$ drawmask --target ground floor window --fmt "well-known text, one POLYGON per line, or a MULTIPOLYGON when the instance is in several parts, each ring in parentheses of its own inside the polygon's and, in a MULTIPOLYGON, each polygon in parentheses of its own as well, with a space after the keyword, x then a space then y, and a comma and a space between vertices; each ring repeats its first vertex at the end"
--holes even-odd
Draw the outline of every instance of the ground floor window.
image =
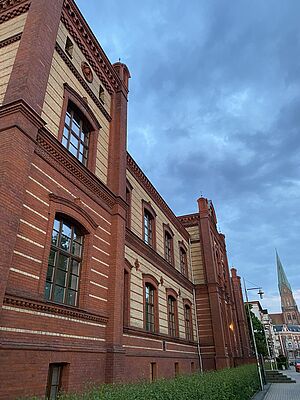
POLYGON ((156 380, 157 378, 157 363, 153 362, 151 363, 150 364, 150 382, 152 382, 156 380))
POLYGON ((61 390, 61 384, 62 372, 64 365, 62 364, 50 364, 49 366, 48 381, 46 395, 46 399, 49 400, 56 400, 58 397, 58 395, 61 390))

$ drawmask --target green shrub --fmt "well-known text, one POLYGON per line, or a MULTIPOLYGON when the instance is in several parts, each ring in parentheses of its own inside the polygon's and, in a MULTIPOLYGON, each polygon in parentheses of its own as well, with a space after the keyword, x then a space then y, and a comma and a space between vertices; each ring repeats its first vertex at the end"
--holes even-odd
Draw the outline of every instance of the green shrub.
POLYGON ((79 394, 65 395, 60 397, 61 400, 249 400, 255 392, 259 390, 259 383, 256 366, 254 364, 215 372, 209 372, 202 374, 197 373, 189 376, 179 376, 178 378, 167 380, 159 380, 153 383, 144 383, 120 385, 104 385, 98 388, 93 389, 83 394, 79 394))

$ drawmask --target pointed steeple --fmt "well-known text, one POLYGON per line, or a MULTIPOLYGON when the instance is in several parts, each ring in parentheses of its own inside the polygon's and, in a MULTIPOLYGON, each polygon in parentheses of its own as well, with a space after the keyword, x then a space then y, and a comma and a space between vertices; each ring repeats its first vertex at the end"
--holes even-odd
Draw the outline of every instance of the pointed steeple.
POLYGON ((276 249, 276 259, 277 267, 278 283, 279 291, 281 299, 281 306, 283 315, 283 319, 286 325, 300 325, 300 316, 297 305, 294 299, 292 289, 284 270, 276 249))
POLYGON ((284 294, 283 293, 283 289, 284 285, 286 287, 292 292, 292 290, 287 278, 284 270, 280 259, 276 249, 275 248, 276 254, 277 270, 278 282, 278 286, 280 295, 284 294))

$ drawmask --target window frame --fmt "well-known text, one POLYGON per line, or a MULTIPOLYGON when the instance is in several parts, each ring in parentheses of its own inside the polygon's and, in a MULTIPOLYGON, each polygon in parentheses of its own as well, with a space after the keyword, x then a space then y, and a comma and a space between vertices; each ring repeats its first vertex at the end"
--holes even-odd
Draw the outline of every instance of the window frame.
POLYGON ((142 239, 144 243, 155 250, 156 250, 156 213, 152 206, 151 206, 150 202, 146 202, 145 200, 142 200, 142 239), (147 213, 150 217, 150 219, 152 227, 152 236, 151 243, 146 242, 145 239, 145 232, 146 234, 145 225, 145 216, 147 213))
POLYGON ((170 337, 177 338, 179 337, 179 331, 178 310, 178 294, 175 290, 171 288, 167 288, 166 291, 167 311, 168 334, 170 337), (174 314, 174 323, 173 330, 170 324, 170 312, 171 314, 169 299, 173 299, 174 305, 173 316, 174 314))
POLYGON ((126 327, 130 326, 130 295, 131 291, 130 290, 131 276, 131 272, 132 266, 129 261, 125 258, 124 272, 124 283, 123 304, 123 326, 126 327), (128 278, 125 278, 126 274, 128 278))
POLYGON ((163 224, 163 232, 164 238, 163 236, 164 244, 164 257, 167 262, 173 266, 174 266, 174 234, 169 225, 167 224, 163 224), (169 240, 169 247, 167 247, 167 244, 169 240), (169 255, 168 253, 169 251, 169 255))
POLYGON ((143 274, 143 310, 144 328, 146 332, 151 333, 149 334, 159 333, 159 316, 158 297, 158 291, 159 283, 156 278, 151 275, 147 274, 143 274), (146 305, 146 286, 150 284, 153 288, 154 292, 154 299, 153 297, 154 303, 154 329, 153 331, 149 330, 147 330, 147 326, 146 305))
POLYGON ((98 141, 98 137, 101 126, 98 121, 94 114, 88 105, 87 99, 83 97, 72 88, 66 83, 64 83, 64 92, 63 103, 59 128, 58 140, 66 151, 73 157, 84 167, 88 168, 90 171, 95 172, 96 166, 97 145, 98 141), (67 111, 70 103, 72 104, 73 110, 77 109, 84 122, 89 128, 89 140, 87 160, 86 166, 62 144, 62 141, 67 111))
POLYGON ((130 229, 131 227, 131 210, 132 196, 132 192, 133 188, 129 181, 127 179, 126 181, 126 202, 128 206, 127 208, 126 215, 126 227, 130 229))

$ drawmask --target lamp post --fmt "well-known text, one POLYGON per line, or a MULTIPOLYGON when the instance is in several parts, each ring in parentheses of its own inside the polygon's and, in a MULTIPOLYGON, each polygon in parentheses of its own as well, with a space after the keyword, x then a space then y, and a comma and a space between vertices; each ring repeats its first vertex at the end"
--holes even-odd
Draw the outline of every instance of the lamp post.
POLYGON ((251 334, 253 341, 254 348, 257 365, 260 383, 261 390, 263 390, 263 381, 261 367, 256 344, 255 336, 253 326, 249 304, 248 295, 248 290, 258 290, 258 294, 259 294, 261 299, 264 293, 261 287, 255 288, 246 288, 245 280, 243 277, 245 295, 246 299, 249 317, 250 324, 251 334))

